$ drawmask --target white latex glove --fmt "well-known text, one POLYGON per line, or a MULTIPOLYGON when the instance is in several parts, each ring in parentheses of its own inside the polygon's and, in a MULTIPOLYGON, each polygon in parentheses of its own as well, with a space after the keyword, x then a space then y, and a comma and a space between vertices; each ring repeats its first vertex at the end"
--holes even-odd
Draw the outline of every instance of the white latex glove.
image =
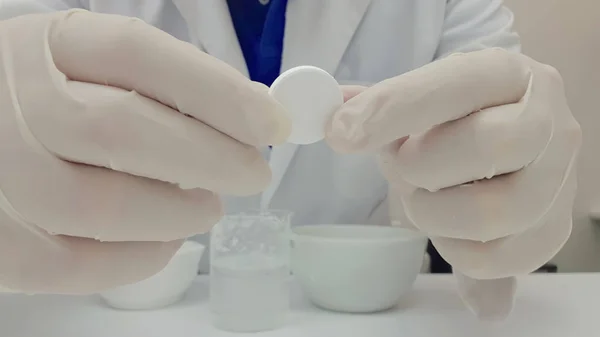
POLYGON ((390 184, 392 218, 399 218, 403 208, 412 225, 428 235, 439 252, 454 268, 463 300, 480 318, 504 318, 511 310, 514 297, 515 276, 526 274, 539 268, 556 254, 570 235, 572 208, 576 188, 575 161, 581 142, 581 132, 568 107, 561 78, 556 70, 522 55, 498 49, 490 49, 477 52, 454 55, 403 75, 379 83, 347 101, 335 115, 328 131, 328 140, 334 149, 345 152, 381 150, 381 167, 390 184))
POLYGON ((260 192, 270 182, 270 171, 256 147, 283 142, 289 133, 290 124, 280 106, 268 96, 266 87, 253 83, 222 62, 137 19, 77 11, 24 16, 0 23, 0 287, 31 293, 88 293, 146 278, 161 270, 181 244, 183 238, 208 231, 223 213, 217 193, 244 195, 260 192))

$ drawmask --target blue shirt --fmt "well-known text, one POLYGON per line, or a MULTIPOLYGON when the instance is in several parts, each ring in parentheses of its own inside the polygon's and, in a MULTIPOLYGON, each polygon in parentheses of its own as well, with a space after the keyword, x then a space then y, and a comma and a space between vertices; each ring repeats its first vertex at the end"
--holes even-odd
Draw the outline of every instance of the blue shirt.
POLYGON ((270 86, 280 72, 283 47, 283 40, 285 28, 285 13, 287 5, 287 0, 227 0, 231 18, 237 35, 240 47, 243 53, 251 80, 270 86))

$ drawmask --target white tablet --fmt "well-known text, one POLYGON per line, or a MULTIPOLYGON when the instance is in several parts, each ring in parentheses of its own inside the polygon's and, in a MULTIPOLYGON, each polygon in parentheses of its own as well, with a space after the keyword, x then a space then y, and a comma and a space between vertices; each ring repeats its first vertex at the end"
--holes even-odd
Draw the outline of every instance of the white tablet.
POLYGON ((288 112, 292 123, 292 132, 287 142, 300 145, 312 144, 324 139, 326 126, 332 115, 343 103, 343 94, 337 81, 327 72, 319 68, 311 66, 300 66, 288 70, 281 74, 271 85, 269 92, 288 112))

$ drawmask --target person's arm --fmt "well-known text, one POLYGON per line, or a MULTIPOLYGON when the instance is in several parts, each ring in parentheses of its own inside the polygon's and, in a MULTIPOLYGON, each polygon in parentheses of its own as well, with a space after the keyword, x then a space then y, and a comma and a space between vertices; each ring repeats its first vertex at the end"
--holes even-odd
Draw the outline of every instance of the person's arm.
POLYGON ((569 109, 563 81, 557 70, 521 54, 518 36, 512 31, 513 15, 497 0, 449 0, 443 32, 436 61, 373 86, 346 102, 333 116, 326 132, 328 144, 339 153, 377 152, 380 156, 380 167, 390 186, 390 197, 402 202, 390 202, 390 214, 403 207, 414 226, 428 235, 439 253, 452 265, 461 298, 472 312, 483 319, 504 319, 510 312, 514 302, 517 276, 529 274, 551 259, 563 246, 572 231, 572 208, 576 193, 576 161, 582 142, 581 128, 569 109))
POLYGON ((448 0, 443 32, 436 55, 436 59, 442 58, 453 53, 475 51, 494 47, 498 47, 520 53, 520 39, 517 33, 513 31, 514 14, 505 7, 502 0, 448 0))

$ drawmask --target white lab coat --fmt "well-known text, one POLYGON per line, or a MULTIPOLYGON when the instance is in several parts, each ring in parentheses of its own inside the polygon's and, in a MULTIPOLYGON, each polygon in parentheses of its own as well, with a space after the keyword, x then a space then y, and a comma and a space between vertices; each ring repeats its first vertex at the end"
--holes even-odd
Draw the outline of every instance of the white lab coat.
MULTIPOLYGON (((478 50, 488 47, 502 47, 513 50, 519 50, 519 37, 511 31, 514 15, 498 0, 289 0, 287 10, 282 71, 300 65, 315 65, 333 74, 341 82, 375 83, 414 69, 453 52, 478 50)), ((259 207, 261 197, 271 199, 270 208, 294 210, 294 224, 368 223, 373 224, 390 224, 387 209, 387 185, 380 173, 373 155, 340 155, 332 151, 324 142, 306 146, 286 145, 274 148, 270 153, 273 181, 270 187, 260 196, 245 198, 225 197, 227 212, 259 207)), ((27 0, 4 0, 4 9, 0 8, 0 18, 34 11, 57 10, 79 7, 98 12, 119 14, 138 17, 180 39, 191 42, 199 48, 231 65, 247 75, 247 70, 228 11, 226 0, 27 0)))

